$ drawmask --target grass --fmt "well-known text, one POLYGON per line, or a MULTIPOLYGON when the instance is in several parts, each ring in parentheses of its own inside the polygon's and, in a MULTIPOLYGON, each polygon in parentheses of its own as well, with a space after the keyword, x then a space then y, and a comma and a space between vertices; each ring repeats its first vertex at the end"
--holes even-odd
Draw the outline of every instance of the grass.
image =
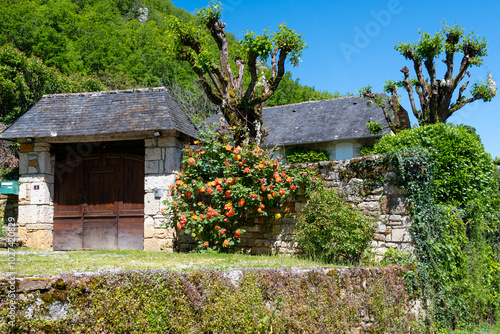
POLYGON ((453 334, 499 334, 500 332, 500 322, 497 323, 491 326, 487 325, 486 324, 475 327, 473 329, 467 330, 462 330, 454 331, 453 334))
MULTIPOLYGON (((306 268, 329 267, 333 266, 294 257, 277 255, 273 256, 254 256, 239 254, 215 254, 151 252, 132 250, 86 251, 43 251, 26 248, 18 248, 15 253, 15 274, 20 277, 39 276, 48 276, 61 274, 80 273, 113 272, 128 270, 165 270, 177 272, 192 272, 202 269, 210 269, 220 271, 225 271, 243 268, 306 268)), ((8 258, 6 250, 0 250, 0 276, 10 271, 8 267, 8 258)))

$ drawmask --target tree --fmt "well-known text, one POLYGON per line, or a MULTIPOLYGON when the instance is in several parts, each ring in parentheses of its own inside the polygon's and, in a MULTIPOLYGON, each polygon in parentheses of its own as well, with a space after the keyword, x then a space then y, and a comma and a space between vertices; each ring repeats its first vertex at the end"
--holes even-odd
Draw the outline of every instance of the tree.
POLYGON ((471 77, 469 69, 474 66, 479 66, 483 63, 483 59, 487 54, 487 43, 485 38, 480 38, 473 32, 464 35, 464 29, 456 25, 451 27, 445 26, 433 36, 425 32, 420 32, 420 39, 413 43, 406 43, 400 42, 395 48, 406 59, 412 61, 416 77, 410 79, 410 69, 406 66, 401 69, 405 79, 399 81, 387 80, 384 90, 391 96, 387 97, 371 92, 371 87, 362 88, 361 94, 381 106, 384 111, 387 120, 394 133, 410 127, 407 110, 399 103, 398 88, 404 88, 408 95, 412 110, 420 125, 443 123, 454 113, 462 108, 467 104, 479 100, 490 102, 497 93, 495 83, 489 74, 485 82, 474 83, 468 97, 466 92, 471 77), (443 61, 446 67, 443 79, 439 80, 436 71, 436 61, 440 56, 444 56, 443 61), (457 74, 454 74, 455 66, 455 55, 458 53, 462 55, 457 74), (418 99, 419 108, 415 100, 415 92, 418 99), (424 66, 428 76, 424 76, 424 66), (458 96, 455 92, 458 87, 458 96))
POLYGON ((277 32, 270 34, 266 31, 260 36, 253 32, 247 33, 235 52, 230 54, 228 41, 225 29, 226 24, 221 21, 221 3, 214 2, 196 14, 207 28, 217 47, 216 52, 212 52, 203 35, 197 33, 194 25, 182 24, 180 20, 173 16, 171 29, 173 36, 176 56, 180 59, 188 62, 198 77, 197 81, 201 84, 205 93, 211 102, 219 107, 229 125, 235 128, 234 141, 239 144, 246 140, 260 143, 262 136, 262 110, 265 103, 273 94, 276 90, 285 73, 285 62, 288 56, 291 64, 297 67, 302 51, 305 46, 302 36, 287 28, 285 24, 280 24, 277 32), (260 63, 271 57, 271 68, 260 63), (251 77, 244 83, 245 72, 251 77))
POLYGON ((33 56, 28 58, 24 53, 9 45, 0 47, 0 123, 11 124, 20 116, 39 100, 44 94, 48 94, 70 92, 93 91, 104 90, 104 87, 100 81, 93 77, 75 74, 69 76, 61 73, 56 69, 45 65, 42 60, 33 56))

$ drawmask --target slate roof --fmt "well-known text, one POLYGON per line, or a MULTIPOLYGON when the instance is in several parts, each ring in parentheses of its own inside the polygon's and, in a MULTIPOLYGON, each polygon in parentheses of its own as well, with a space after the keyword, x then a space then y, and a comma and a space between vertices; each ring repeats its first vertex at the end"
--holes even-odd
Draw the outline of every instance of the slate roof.
MULTIPOLYGON (((345 139, 368 138, 378 138, 391 131, 386 128, 378 135, 371 134, 365 124, 376 119, 381 125, 387 125, 382 109, 373 104, 368 107, 367 100, 358 96, 350 96, 326 100, 306 102, 288 105, 264 108, 263 113, 263 127, 269 126, 269 133, 264 142, 264 146, 305 144, 319 142, 324 142, 345 139)), ((215 123, 223 116, 219 114, 206 120, 207 123, 215 123)))
POLYGON ((4 132, 0 136, 3 139, 55 137, 56 136, 87 136, 131 132, 165 130, 176 130, 189 136, 196 138, 198 133, 195 127, 184 112, 168 93, 165 87, 138 89, 85 93, 59 94, 46 95, 4 132))

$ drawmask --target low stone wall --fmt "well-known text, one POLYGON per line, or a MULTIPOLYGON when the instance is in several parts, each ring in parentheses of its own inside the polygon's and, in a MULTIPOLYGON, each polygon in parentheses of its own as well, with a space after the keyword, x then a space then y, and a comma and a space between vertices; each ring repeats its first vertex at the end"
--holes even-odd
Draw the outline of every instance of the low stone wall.
MULTIPOLYGON (((292 165, 285 168, 293 168, 300 167, 319 172, 327 187, 338 190, 344 194, 347 202, 355 205, 376 222, 376 227, 372 243, 373 249, 380 258, 389 247, 404 251, 413 251, 409 229, 411 220, 408 214, 405 191, 394 185, 396 175, 392 167, 375 166, 374 162, 381 156, 368 156, 366 157, 335 161, 292 165), (376 178, 379 182, 369 182, 376 178), (366 166, 360 169, 359 165, 366 166)), ((274 253, 295 253, 295 246, 293 242, 293 234, 298 216, 306 204, 306 200, 302 195, 299 200, 283 204, 281 208, 273 210, 270 214, 280 213, 283 218, 279 220, 274 219, 258 218, 251 218, 239 245, 235 250, 251 254, 274 253)))
MULTIPOLYGON (((70 320, 67 324, 70 329, 72 323, 93 324, 95 319, 75 318, 75 314, 88 315, 84 312, 74 312, 82 307, 91 307, 92 299, 80 304, 83 300, 92 294, 92 290, 111 290, 122 287, 121 293, 130 289, 131 293, 138 292, 126 286, 132 281, 140 280, 145 283, 160 281, 164 283, 177 277, 185 289, 177 292, 176 298, 181 299, 186 295, 188 301, 197 294, 210 295, 210 285, 203 284, 205 278, 218 281, 221 286, 230 286, 228 294, 244 294, 245 277, 252 275, 259 283, 258 288, 263 299, 255 300, 254 305, 265 304, 270 313, 275 311, 284 321, 295 320, 287 316, 288 312, 299 315, 310 310, 314 312, 318 310, 318 306, 311 302, 318 299, 327 310, 344 317, 349 310, 349 319, 341 319, 347 333, 395 332, 408 333, 416 329, 418 318, 425 315, 419 300, 413 300, 406 290, 403 276, 408 268, 393 266, 395 267, 290 269, 242 269, 225 272, 212 272, 208 271, 195 273, 147 272, 109 273, 64 276, 41 278, 18 278, 14 281, 0 278, 0 305, 5 306, 4 311, 8 309, 7 305, 13 300, 15 304, 23 304, 22 310, 16 314, 16 322, 21 326, 26 325, 31 319, 33 326, 29 328, 36 331, 37 326, 47 326, 43 329, 51 328, 51 322, 65 319, 70 320), (273 301, 281 299, 283 303, 280 308, 275 308, 273 301), (310 290, 317 291, 308 297, 310 290), (294 299, 296 293, 301 294, 294 299)), ((164 294, 170 298, 171 294, 167 291, 169 284, 155 284, 159 291, 148 290, 148 295, 164 294)), ((328 326, 330 332, 332 324, 328 322, 328 317, 318 317, 315 321, 315 327, 328 326)), ((211 304, 197 303, 195 299, 189 302, 193 308, 210 308, 211 304)), ((116 302, 111 295, 105 298, 111 308, 116 302)), ((133 300, 140 306, 142 301, 133 300)), ((110 329, 114 328, 110 320, 110 329)), ((231 299, 227 294, 224 298, 231 299)))

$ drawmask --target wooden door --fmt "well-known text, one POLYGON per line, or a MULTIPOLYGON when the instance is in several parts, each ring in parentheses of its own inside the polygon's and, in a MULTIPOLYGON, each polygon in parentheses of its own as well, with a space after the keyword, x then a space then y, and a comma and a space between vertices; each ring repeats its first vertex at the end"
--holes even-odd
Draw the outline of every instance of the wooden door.
POLYGON ((144 167, 144 157, 136 155, 119 153, 101 153, 68 159, 57 165, 55 179, 54 225, 54 250, 67 250, 90 249, 98 250, 111 249, 143 249, 144 167))

